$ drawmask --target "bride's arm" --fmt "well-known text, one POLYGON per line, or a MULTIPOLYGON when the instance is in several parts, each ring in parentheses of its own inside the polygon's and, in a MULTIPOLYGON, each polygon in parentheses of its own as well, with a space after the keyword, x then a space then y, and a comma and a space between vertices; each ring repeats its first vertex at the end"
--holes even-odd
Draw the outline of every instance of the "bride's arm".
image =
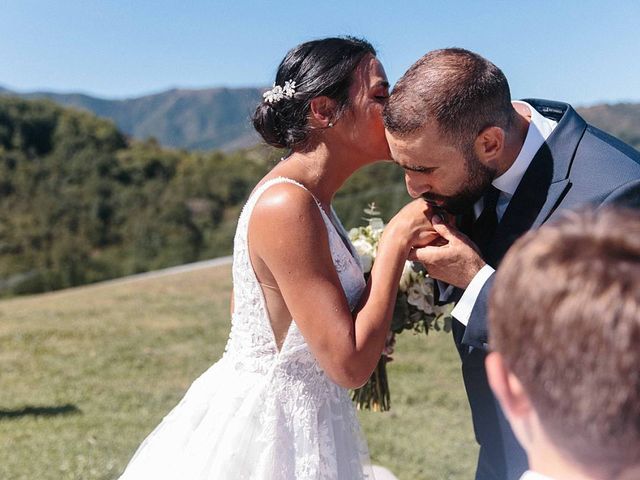
POLYGON ((268 268, 277 283, 289 311, 322 368, 337 383, 351 389, 365 383, 379 360, 389 328, 399 281, 405 261, 412 246, 417 243, 426 243, 432 235, 429 222, 424 216, 428 206, 423 202, 411 202, 385 229, 368 285, 357 312, 351 312, 332 261, 326 227, 315 200, 308 192, 294 186, 284 185, 270 188, 259 200, 252 214, 249 226, 249 244, 253 255, 258 257, 268 268))

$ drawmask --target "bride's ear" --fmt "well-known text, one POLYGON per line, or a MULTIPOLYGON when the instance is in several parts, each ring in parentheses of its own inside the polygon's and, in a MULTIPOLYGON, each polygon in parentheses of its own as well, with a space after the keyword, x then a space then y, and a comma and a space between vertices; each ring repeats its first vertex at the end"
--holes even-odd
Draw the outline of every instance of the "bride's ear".
POLYGON ((312 99, 310 103, 309 119, 310 125, 314 128, 329 128, 335 120, 336 106, 336 101, 326 96, 320 96, 312 99))

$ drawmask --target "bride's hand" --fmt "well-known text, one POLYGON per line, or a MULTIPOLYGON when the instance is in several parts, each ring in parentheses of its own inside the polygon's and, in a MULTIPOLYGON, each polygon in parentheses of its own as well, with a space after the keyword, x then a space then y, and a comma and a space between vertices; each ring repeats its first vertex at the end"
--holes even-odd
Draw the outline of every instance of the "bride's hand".
POLYGON ((399 241, 408 253, 412 248, 424 247, 440 236, 432 226, 431 219, 432 215, 441 212, 436 212, 432 206, 420 198, 411 202, 401 209, 390 221, 386 227, 383 234, 382 241, 399 241))

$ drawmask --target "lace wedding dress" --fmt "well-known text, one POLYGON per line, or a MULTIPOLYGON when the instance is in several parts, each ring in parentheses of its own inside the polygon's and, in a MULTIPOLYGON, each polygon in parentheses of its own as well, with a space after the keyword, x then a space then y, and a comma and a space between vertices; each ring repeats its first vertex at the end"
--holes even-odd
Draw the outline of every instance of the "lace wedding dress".
MULTIPOLYGON (((348 391, 332 382, 318 364, 295 323, 291 323, 282 348, 278 351, 261 290, 250 262, 247 241, 249 217, 260 195, 272 185, 287 181, 305 188, 293 180, 280 177, 266 182, 255 190, 241 213, 235 237, 233 262, 234 308, 231 331, 223 357, 196 380, 180 402, 142 443, 122 475, 121 480, 301 480, 312 479, 352 480, 373 478, 366 445, 348 391)), ((352 309, 356 306, 365 284, 360 266, 352 246, 347 247, 346 233, 332 212, 325 213, 318 203, 327 228, 331 254, 345 294, 352 309)), ((329 327, 332 318, 328 313, 326 320, 329 327)))

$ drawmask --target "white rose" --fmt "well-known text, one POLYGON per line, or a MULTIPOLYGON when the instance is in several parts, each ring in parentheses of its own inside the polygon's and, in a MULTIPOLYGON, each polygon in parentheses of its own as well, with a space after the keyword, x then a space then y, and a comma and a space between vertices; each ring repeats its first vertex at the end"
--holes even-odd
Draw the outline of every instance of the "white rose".
POLYGON ((359 255, 364 255, 374 257, 374 249, 372 245, 365 239, 361 238, 356 238, 352 243, 359 255))
POLYGON ((433 282, 431 278, 419 277, 415 282, 410 285, 407 291, 408 303, 414 306, 425 313, 430 314, 434 313, 434 303, 433 282))
POLYGON ((368 255, 360 255, 359 253, 360 264, 361 262, 363 273, 366 273, 365 274, 370 272, 372 268, 373 264, 373 257, 372 257, 368 255))
POLYGON ((364 273, 370 272, 372 267, 375 255, 375 251, 372 245, 363 238, 358 238, 352 242, 359 256, 363 269, 364 273))

